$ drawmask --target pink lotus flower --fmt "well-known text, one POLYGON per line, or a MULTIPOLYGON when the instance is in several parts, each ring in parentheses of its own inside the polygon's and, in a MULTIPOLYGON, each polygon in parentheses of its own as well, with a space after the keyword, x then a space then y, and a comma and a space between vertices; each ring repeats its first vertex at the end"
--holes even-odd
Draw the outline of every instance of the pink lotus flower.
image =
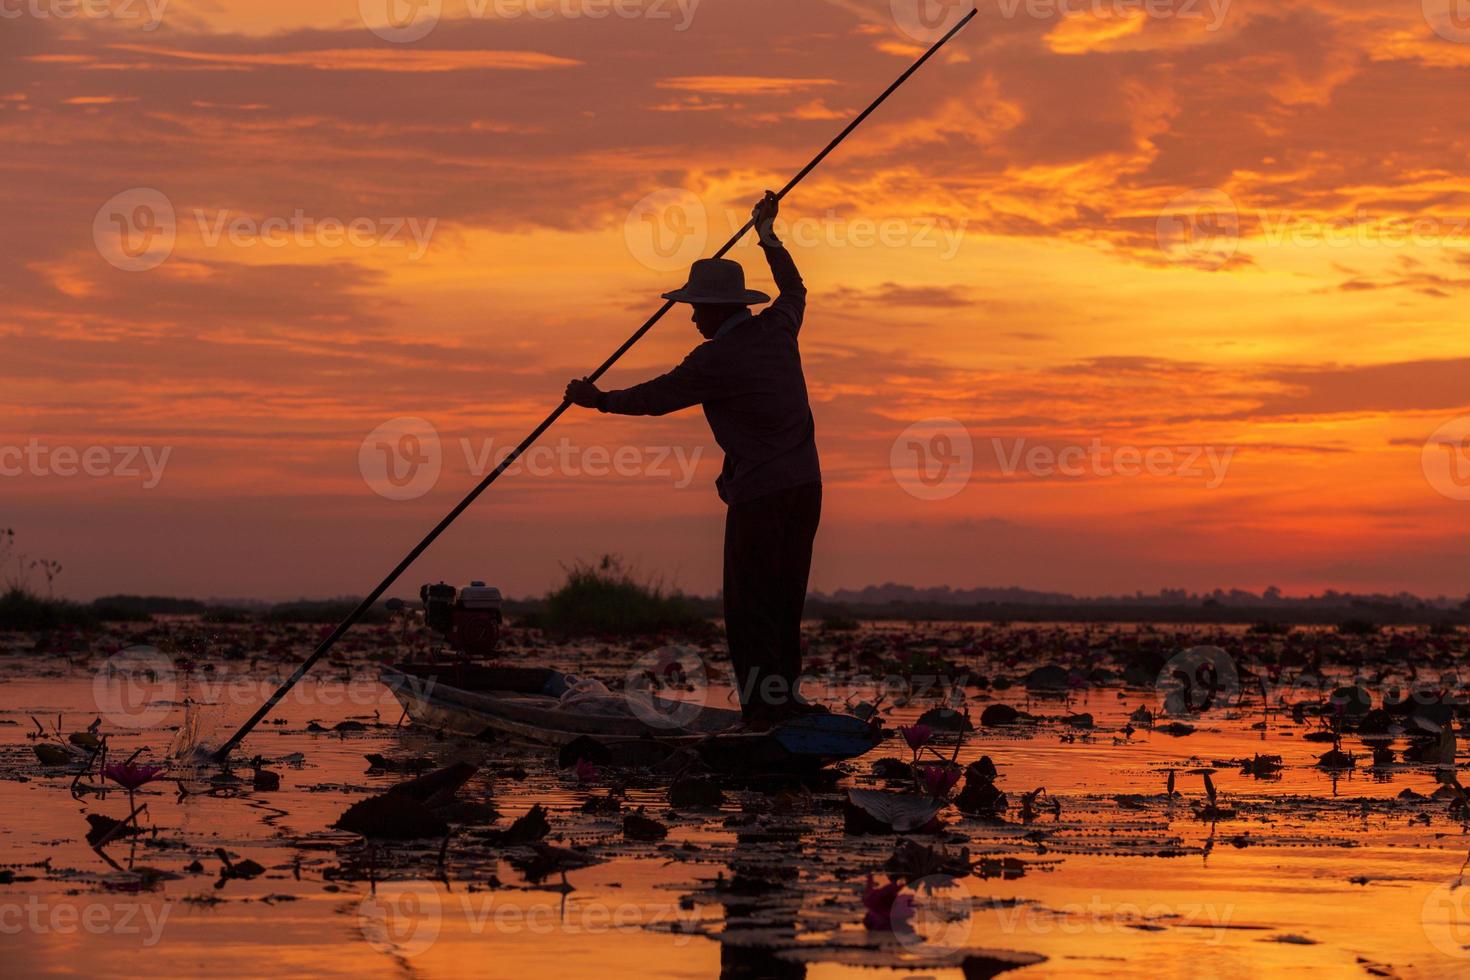
POLYGON ((921 782, 927 794, 937 800, 945 799, 962 774, 959 768, 947 765, 929 765, 920 768, 920 774, 921 782))
POLYGON ((912 751, 916 753, 932 739, 933 731, 928 725, 920 724, 909 726, 899 726, 898 730, 912 751))
POLYGON ((909 895, 903 895, 900 882, 892 881, 879 887, 869 874, 862 900, 866 910, 863 921, 865 928, 875 931, 891 931, 897 928, 903 928, 915 912, 909 895))
POLYGON ((128 762, 106 766, 102 774, 127 789, 130 793, 145 784, 155 780, 166 770, 163 766, 139 765, 128 762))

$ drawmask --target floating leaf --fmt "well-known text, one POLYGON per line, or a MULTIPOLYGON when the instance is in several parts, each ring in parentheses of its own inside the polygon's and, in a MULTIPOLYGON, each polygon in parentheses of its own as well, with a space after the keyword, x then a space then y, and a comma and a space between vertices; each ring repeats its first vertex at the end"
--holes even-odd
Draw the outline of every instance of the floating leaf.
POLYGON ((926 826, 943 808, 943 804, 925 795, 887 792, 879 790, 851 789, 847 792, 849 803, 864 813, 880 826, 897 833, 908 833, 926 826))

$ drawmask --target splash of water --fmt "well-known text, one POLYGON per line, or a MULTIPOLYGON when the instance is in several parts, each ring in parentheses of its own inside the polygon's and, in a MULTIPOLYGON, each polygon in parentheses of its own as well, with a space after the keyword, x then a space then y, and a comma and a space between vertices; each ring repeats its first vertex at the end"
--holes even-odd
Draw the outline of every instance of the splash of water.
POLYGON ((169 748, 169 757, 187 765, 202 765, 211 761, 214 752, 222 742, 219 738, 222 716, 218 709, 203 705, 191 699, 186 699, 184 717, 169 748))

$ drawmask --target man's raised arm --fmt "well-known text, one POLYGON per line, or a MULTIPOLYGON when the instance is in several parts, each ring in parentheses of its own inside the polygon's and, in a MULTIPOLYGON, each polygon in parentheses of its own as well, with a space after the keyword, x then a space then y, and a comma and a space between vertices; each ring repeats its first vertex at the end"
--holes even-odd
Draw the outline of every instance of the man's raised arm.
POLYGON ((761 248, 765 255, 779 293, 775 301, 762 315, 797 334, 803 322, 807 290, 791 255, 774 232, 773 223, 779 212, 779 202, 771 191, 767 191, 764 199, 756 205, 752 213, 761 248))

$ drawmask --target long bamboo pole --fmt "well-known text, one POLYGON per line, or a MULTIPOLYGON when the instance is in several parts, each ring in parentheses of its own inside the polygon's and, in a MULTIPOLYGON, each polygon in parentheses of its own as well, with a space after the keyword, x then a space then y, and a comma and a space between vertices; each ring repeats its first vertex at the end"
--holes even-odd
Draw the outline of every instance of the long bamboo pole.
MULTIPOLYGON (((533 431, 444 517, 333 630, 297 669, 215 753, 216 760, 224 760, 239 743, 338 641, 355 624, 360 620, 413 562, 492 484, 552 426, 571 405, 564 399, 533 431)), ((935 43, 842 131, 777 193, 778 200, 786 196, 921 67, 976 16, 978 9, 973 9, 935 43)), ((667 301, 651 316, 586 379, 595 382, 647 333, 676 304, 672 301, 667 301)), ((752 218, 713 256, 719 258, 730 252, 753 226, 752 218)))

